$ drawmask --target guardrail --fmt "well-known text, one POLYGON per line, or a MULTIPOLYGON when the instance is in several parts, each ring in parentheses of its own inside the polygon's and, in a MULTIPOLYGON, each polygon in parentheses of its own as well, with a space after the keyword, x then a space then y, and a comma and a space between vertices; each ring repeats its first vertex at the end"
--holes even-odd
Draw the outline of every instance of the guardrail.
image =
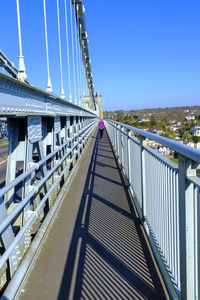
POLYGON ((172 298, 182 297, 180 299, 200 299, 200 249, 199 245, 200 241, 200 178, 196 176, 196 171, 199 166, 200 160, 200 151, 181 144, 172 140, 152 134, 125 124, 107 120, 105 123, 109 137, 128 182, 138 212, 147 234, 166 284, 172 298), (151 148, 146 146, 146 138, 155 141, 173 150, 178 156, 178 165, 151 148))
POLYGON ((84 122, 83 126, 79 127, 77 131, 59 146, 55 146, 55 150, 42 159, 36 162, 32 162, 28 170, 24 172, 0 190, 0 213, 1 221, 0 226, 1 246, 0 269, 1 287, 5 286, 13 276, 26 252, 30 246, 34 236, 41 226, 41 224, 50 210, 59 192, 66 181, 68 181, 77 163, 79 157, 83 151, 90 135, 96 126, 97 121, 92 118, 84 122), (18 201, 14 190, 22 184, 21 198, 18 201))

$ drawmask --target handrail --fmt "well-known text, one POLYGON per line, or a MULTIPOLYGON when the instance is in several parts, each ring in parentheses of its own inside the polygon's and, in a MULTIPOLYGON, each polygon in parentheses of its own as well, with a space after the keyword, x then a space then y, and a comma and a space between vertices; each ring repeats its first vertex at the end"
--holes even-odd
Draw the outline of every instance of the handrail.
POLYGON ((117 124, 115 125, 119 125, 129 130, 130 130, 139 135, 155 141, 171 149, 176 152, 181 154, 186 157, 196 162, 200 163, 200 151, 197 149, 192 148, 182 144, 178 142, 171 139, 159 136, 156 135, 137 128, 119 122, 107 120, 107 122, 117 124))
POLYGON ((106 119, 105 124, 109 137, 127 183, 134 203, 153 251, 171 298, 175 300, 179 298, 177 294, 180 294, 182 299, 188 300, 197 298, 200 293, 199 280, 200 268, 198 262, 200 255, 200 251, 198 238, 200 233, 200 212, 199 208, 200 198, 200 178, 196 176, 200 161, 200 151, 174 141, 116 121, 106 119), (155 150, 150 147, 146 146, 145 139, 147 138, 156 142, 169 148, 178 154, 178 164, 175 164, 155 150), (133 132, 137 136, 132 135, 133 132))

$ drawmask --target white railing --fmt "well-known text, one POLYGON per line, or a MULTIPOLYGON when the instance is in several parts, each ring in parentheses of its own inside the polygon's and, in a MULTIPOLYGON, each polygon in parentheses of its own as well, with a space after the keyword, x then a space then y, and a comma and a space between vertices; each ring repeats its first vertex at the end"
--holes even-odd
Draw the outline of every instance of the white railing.
POLYGON ((200 270, 199 263, 200 255, 199 251, 200 235, 200 178, 197 177, 196 170, 200 162, 200 151, 181 144, 172 140, 155 135, 127 125, 109 120, 106 120, 106 127, 109 137, 130 187, 131 192, 138 212, 143 223, 167 286, 172 298, 182 297, 180 299, 200 299, 200 270), (146 139, 153 140, 173 150, 178 155, 178 165, 151 148, 146 146, 146 139))

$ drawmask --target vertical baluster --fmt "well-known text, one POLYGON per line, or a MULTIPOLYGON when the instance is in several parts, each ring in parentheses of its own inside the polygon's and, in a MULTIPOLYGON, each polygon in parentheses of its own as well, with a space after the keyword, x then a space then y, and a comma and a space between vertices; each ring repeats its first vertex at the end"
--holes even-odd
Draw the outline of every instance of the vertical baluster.
POLYGON ((195 299, 195 290, 194 281, 195 283, 194 274, 194 242, 195 244, 194 237, 194 201, 194 184, 187 180, 188 176, 196 176, 196 170, 193 166, 193 162, 189 160, 181 155, 179 155, 179 217, 180 227, 179 225, 180 243, 180 263, 181 285, 181 299, 195 299))

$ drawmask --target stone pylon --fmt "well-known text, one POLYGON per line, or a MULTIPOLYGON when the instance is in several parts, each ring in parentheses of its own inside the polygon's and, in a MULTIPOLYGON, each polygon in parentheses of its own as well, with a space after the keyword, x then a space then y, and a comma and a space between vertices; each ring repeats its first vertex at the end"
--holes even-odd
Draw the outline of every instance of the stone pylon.
POLYGON ((103 95, 99 94, 99 116, 100 120, 103 120, 103 115, 102 102, 101 100, 102 96, 103 95))

